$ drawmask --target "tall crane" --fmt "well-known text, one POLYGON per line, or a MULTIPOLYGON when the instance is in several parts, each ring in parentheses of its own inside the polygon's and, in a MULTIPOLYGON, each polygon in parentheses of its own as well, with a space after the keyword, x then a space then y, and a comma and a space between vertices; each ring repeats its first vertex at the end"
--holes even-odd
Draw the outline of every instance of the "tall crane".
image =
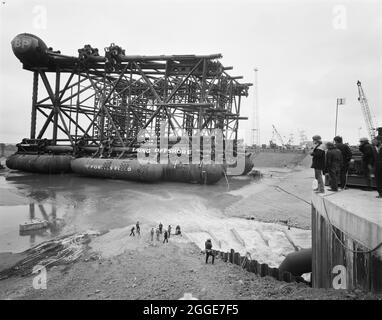
POLYGON ((277 130, 275 126, 272 124, 274 134, 276 134, 276 136, 279 140, 279 141, 284 148, 285 144, 283 140, 281 135, 280 134, 277 130))
POLYGON ((375 127, 368 103, 367 99, 364 92, 360 82, 358 79, 357 83, 359 96, 358 99, 359 103, 360 102, 362 110, 366 124, 366 127, 368 131, 369 136, 372 140, 375 136, 375 127))

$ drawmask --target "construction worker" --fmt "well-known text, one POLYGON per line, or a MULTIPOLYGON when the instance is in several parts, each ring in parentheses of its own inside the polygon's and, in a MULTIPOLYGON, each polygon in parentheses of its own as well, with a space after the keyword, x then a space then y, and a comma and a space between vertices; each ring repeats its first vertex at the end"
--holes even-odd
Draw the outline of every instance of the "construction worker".
POLYGON ((140 235, 140 228, 139 221, 137 221, 136 225, 136 229, 137 235, 140 235))
POLYGON ((171 230, 172 228, 170 224, 168 227, 168 237, 169 239, 171 234, 171 230))
POLYGON ((154 240, 154 228, 152 228, 150 232, 151 238, 151 242, 155 241, 154 240))
POLYGON ((346 188, 347 172, 348 174, 349 164, 352 157, 352 153, 348 145, 343 143, 343 141, 342 137, 338 136, 337 135, 334 139, 335 144, 336 148, 340 150, 342 154, 342 164, 340 170, 340 188, 344 189, 346 188))
POLYGON ((135 232, 134 234, 135 227, 133 226, 131 229, 130 237, 131 236, 135 236, 135 232))
POLYGON ((315 146, 311 154, 312 158, 312 163, 311 168, 313 168, 314 169, 315 177, 318 183, 318 188, 313 191, 320 193, 324 193, 324 184, 322 176, 322 173, 325 168, 325 149, 322 143, 320 135, 316 135, 312 137, 313 143, 315 146))
POLYGON ((371 183, 372 179, 371 178, 371 174, 372 168, 374 164, 374 154, 372 145, 369 142, 368 138, 362 138, 359 140, 360 144, 359 149, 362 154, 362 167, 367 186, 365 190, 370 191, 372 191, 371 183))
POLYGON ((382 136, 378 136, 372 141, 373 147, 374 158, 375 174, 375 178, 378 194, 377 198, 382 198, 382 136))
POLYGON ((167 242, 168 244, 168 233, 166 229, 164 232, 164 238, 163 243, 167 242))
POLYGON ((331 188, 328 190, 333 191, 338 191, 338 177, 339 177, 342 164, 343 160, 342 159, 342 154, 340 150, 336 148, 332 142, 327 142, 326 145, 327 149, 326 156, 326 162, 325 171, 328 172, 330 180, 330 184, 331 188))
POLYGON ((159 231, 161 235, 162 233, 163 226, 161 222, 160 222, 159 227, 159 231))
POLYGON ((205 262, 207 265, 209 256, 212 256, 212 264, 214 264, 214 259, 215 257, 212 251, 212 244, 211 239, 207 239, 205 243, 206 258, 205 262))

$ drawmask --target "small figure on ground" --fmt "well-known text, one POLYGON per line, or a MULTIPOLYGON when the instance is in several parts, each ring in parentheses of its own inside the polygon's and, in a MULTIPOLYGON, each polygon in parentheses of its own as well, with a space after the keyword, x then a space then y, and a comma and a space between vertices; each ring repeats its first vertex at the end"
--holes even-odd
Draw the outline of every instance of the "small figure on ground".
POLYGON ((171 234, 171 230, 172 228, 170 224, 168 227, 168 237, 169 239, 171 234))
POLYGON ((136 225, 136 229, 137 235, 140 235, 140 228, 139 221, 137 221, 136 225))
POLYGON ((179 225, 177 225, 176 228, 175 235, 181 235, 181 229, 179 225))
POLYGON ((160 232, 158 227, 156 230, 156 240, 159 241, 160 241, 160 232))
POLYGON ((349 164, 352 158, 352 153, 348 145, 343 143, 343 141, 342 137, 338 136, 337 135, 334 139, 335 144, 336 148, 340 150, 342 154, 342 157, 343 161, 340 170, 340 188, 345 189, 346 187, 347 179, 347 175, 349 167, 349 164))
POLYGON ((161 235, 162 233, 163 226, 161 222, 159 224, 159 231, 161 235))
POLYGON ((154 240, 154 228, 152 228, 150 232, 151 240, 152 243, 154 240))
POLYGON ((315 146, 311 154, 312 158, 312 163, 311 168, 313 168, 314 169, 315 177, 318 183, 318 188, 313 191, 320 193, 324 193, 325 192, 324 188, 324 184, 322 176, 322 173, 325 168, 325 149, 322 143, 320 135, 316 135, 312 137, 313 143, 315 146))
POLYGON ((164 232, 164 238, 163 243, 167 242, 168 244, 168 233, 166 229, 164 232))
POLYGON ((378 194, 377 198, 382 198, 382 136, 377 136, 377 138, 373 139, 372 144, 373 144, 375 171, 374 171, 377 190, 378 194))
POLYGON ((372 191, 371 183, 372 179, 371 178, 371 174, 372 168, 374 164, 374 157, 373 148, 371 144, 369 142, 368 138, 362 138, 359 140, 360 144, 359 149, 362 154, 362 167, 367 186, 365 190, 370 191, 372 191))
POLYGON ((330 184, 331 188, 328 190, 333 191, 338 191, 338 185, 341 167, 342 165, 342 154, 340 150, 335 147, 333 143, 327 141, 326 145, 327 149, 328 149, 326 155, 326 167, 325 171, 329 173, 330 184))
POLYGON ((212 244, 211 239, 207 239, 205 243, 206 259, 205 263, 206 263, 207 265, 209 256, 213 257, 212 258, 212 264, 214 264, 214 259, 215 257, 212 251, 212 244))
POLYGON ((134 234, 135 227, 133 226, 131 229, 130 237, 131 236, 135 236, 135 232, 134 234))

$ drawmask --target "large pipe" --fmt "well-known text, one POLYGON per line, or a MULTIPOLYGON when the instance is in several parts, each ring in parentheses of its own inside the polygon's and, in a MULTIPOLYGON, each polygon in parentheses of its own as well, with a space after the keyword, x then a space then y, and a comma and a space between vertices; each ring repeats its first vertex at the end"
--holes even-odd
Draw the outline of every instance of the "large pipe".
POLYGON ((312 249, 310 248, 308 249, 303 249, 299 251, 288 254, 284 260, 279 266, 279 270, 283 271, 287 271, 296 276, 300 276, 305 273, 309 273, 312 272, 312 249))

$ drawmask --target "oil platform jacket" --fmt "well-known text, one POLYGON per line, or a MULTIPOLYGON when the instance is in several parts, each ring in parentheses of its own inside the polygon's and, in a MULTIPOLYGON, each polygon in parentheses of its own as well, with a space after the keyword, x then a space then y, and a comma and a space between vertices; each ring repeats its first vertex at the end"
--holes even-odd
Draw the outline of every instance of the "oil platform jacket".
POLYGON ((323 146, 321 142, 320 144, 316 146, 311 154, 313 158, 312 159, 312 163, 311 168, 317 169, 320 170, 324 170, 325 168, 325 151, 323 146))
POLYGON ((372 145, 369 143, 365 143, 359 147, 359 149, 362 154, 362 160, 364 165, 374 165, 374 154, 372 145))
POLYGON ((343 159, 343 164, 348 164, 350 161, 352 157, 352 153, 348 145, 341 143, 337 143, 336 145, 337 149, 339 149, 341 151, 343 159))
POLYGON ((342 154, 340 150, 336 148, 332 148, 334 149, 328 149, 326 155, 326 170, 333 169, 339 170, 341 168, 343 160, 342 154))

